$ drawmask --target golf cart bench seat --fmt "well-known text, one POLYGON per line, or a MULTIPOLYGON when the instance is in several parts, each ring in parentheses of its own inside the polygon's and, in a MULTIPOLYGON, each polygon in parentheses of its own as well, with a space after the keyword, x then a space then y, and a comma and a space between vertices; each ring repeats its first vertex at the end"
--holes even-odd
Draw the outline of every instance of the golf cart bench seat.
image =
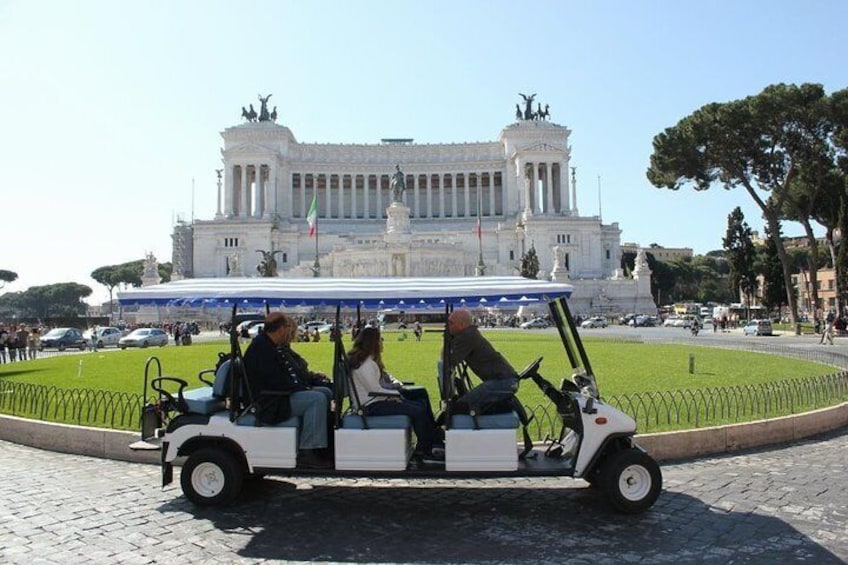
POLYGON ((225 409, 224 399, 214 396, 212 387, 203 387, 201 388, 185 391, 183 395, 188 407, 189 412, 197 414, 210 415, 225 409))
MULTIPOLYGON (((515 411, 501 413, 480 415, 476 417, 480 429, 517 429, 520 424, 520 419, 515 411)), ((472 416, 465 414, 455 414, 451 418, 449 429, 466 430, 478 429, 472 416)))
POLYGON ((183 393, 189 412, 205 415, 210 415, 226 409, 225 401, 229 386, 229 373, 231 360, 227 359, 216 370, 208 369, 200 372, 198 376, 202 382, 209 382, 202 377, 207 374, 214 374, 214 381, 208 386, 187 391, 183 393))
POLYGON ((246 412, 237 418, 236 423, 239 426, 253 426, 279 428, 298 428, 300 424, 300 420, 298 416, 292 416, 285 420, 274 424, 259 423, 258 425, 254 413, 246 412))
POLYGON ((366 416, 365 422, 359 414, 347 414, 342 419, 342 428, 349 429, 405 429, 411 427, 411 422, 410 417, 403 415, 366 416))
POLYGON ((389 470, 400 471, 406 469, 412 452, 411 433, 411 419, 405 415, 384 415, 374 416, 357 414, 352 407, 360 404, 353 382, 352 373, 342 342, 337 340, 335 349, 334 382, 338 393, 347 397, 350 403, 349 412, 342 416, 339 427, 334 430, 335 466, 337 470, 389 470))

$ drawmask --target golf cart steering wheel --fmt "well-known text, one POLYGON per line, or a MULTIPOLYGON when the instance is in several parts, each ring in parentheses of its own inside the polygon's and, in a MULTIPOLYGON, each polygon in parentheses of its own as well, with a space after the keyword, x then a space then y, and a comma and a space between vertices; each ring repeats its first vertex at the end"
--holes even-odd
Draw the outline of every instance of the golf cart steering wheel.
POLYGON ((533 377, 537 373, 543 359, 543 357, 539 357, 519 373, 518 378, 520 380, 522 380, 533 377))
POLYGON ((183 391, 189 384, 184 380, 172 377, 157 377, 150 382, 150 387, 160 395, 160 400, 163 398, 167 399, 169 406, 182 412, 186 412, 188 408, 183 395, 183 391), (163 387, 163 382, 172 382, 177 384, 179 388, 176 394, 178 398, 174 398, 174 395, 163 387))

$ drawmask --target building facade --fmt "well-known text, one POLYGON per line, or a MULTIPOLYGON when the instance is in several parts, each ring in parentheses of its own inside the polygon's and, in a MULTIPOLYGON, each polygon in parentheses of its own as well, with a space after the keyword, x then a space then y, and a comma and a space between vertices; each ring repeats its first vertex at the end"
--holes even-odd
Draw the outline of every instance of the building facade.
POLYGON ((540 261, 539 277, 575 283, 575 299, 610 307, 620 293, 632 303, 622 310, 650 309, 649 274, 644 273, 640 291, 633 290, 634 280, 622 278, 620 271, 620 229, 617 223, 603 224, 599 217, 579 215, 576 176, 570 162, 569 128, 545 120, 519 119, 502 129, 496 141, 471 143, 417 144, 407 139, 384 140, 379 144, 300 144, 289 128, 269 120, 248 122, 223 130, 216 217, 178 225, 173 235, 173 278, 195 277, 258 276, 267 272, 269 257, 276 277, 447 276, 514 275, 520 272, 521 258, 532 245, 540 261), (310 236, 307 220, 315 203, 317 236, 310 236))

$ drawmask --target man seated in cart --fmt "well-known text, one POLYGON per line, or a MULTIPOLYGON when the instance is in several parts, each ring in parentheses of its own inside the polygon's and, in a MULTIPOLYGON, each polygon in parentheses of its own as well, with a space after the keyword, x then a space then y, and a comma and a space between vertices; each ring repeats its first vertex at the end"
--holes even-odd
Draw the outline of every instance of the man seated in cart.
POLYGON ((483 382, 460 397, 457 401, 473 408, 480 410, 491 404, 510 399, 518 387, 518 374, 506 360, 480 333, 469 311, 464 309, 453 310, 448 319, 448 331, 451 337, 450 344, 450 360, 452 368, 464 362, 483 382))
POLYGON ((244 364, 253 403, 257 408, 256 417, 260 422, 271 425, 281 422, 295 415, 300 417, 302 427, 300 431, 298 465, 304 467, 325 467, 330 464, 321 456, 320 451, 328 446, 328 420, 329 402, 333 392, 322 386, 313 386, 312 377, 292 356, 281 354, 278 348, 289 344, 293 338, 296 326, 287 315, 275 311, 266 317, 263 331, 251 343, 244 355, 244 364), (291 392, 291 395, 280 395, 279 392, 291 392))

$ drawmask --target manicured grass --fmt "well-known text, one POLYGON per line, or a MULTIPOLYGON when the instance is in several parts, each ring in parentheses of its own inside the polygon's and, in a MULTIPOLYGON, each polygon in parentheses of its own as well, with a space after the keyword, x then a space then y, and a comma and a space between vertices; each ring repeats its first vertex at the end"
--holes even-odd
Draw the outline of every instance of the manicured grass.
MULTIPOLYGON (((608 397, 632 393, 735 386, 830 374, 836 371, 831 367, 806 361, 763 354, 681 345, 659 345, 608 341, 587 336, 584 341, 603 396, 608 397), (695 373, 688 373, 690 353, 695 355, 695 373)), ((194 388, 201 385, 196 376, 200 370, 214 367, 218 352, 227 350, 228 342, 222 341, 182 347, 169 346, 142 350, 109 351, 41 359, 19 363, 0 365, 0 379, 64 388, 103 390, 138 394, 142 393, 145 362, 153 355, 161 360, 162 374, 184 379, 194 388)), ((384 360, 387 367, 398 378, 426 386, 434 400, 439 397, 435 376, 442 343, 440 333, 425 333, 421 342, 416 342, 410 332, 385 332, 384 360)), ((495 347, 519 370, 540 356, 544 357, 540 373, 556 385, 571 372, 557 335, 546 332, 489 331, 485 334, 495 347)), ((311 369, 331 373, 333 344, 325 340, 318 343, 299 343, 294 348, 309 360, 311 369)), ((532 382, 523 382, 518 395, 526 405, 535 405, 546 401, 532 382)), ((154 363, 150 371, 151 378, 159 375, 154 363)), ((345 338, 346 348, 350 346, 349 336, 345 338)))

